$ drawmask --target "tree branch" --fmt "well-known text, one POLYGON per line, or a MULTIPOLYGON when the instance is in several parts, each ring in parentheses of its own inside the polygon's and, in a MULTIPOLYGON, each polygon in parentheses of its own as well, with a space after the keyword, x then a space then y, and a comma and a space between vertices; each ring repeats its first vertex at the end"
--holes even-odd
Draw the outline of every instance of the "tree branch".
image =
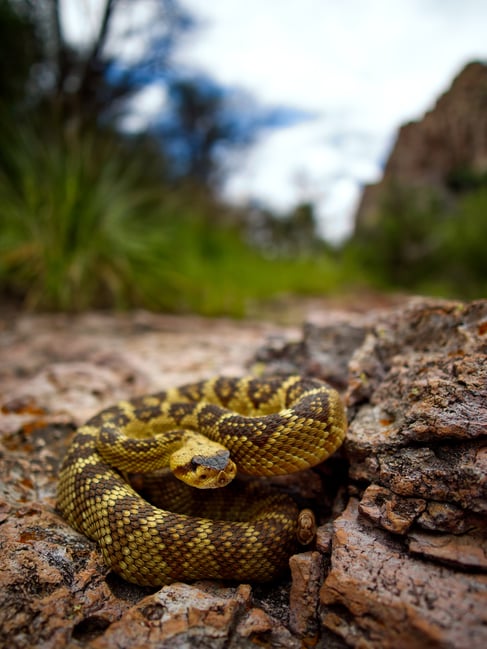
POLYGON ((114 7, 118 0, 107 0, 97 39, 96 38, 89 60, 94 61, 99 58, 105 44, 108 35, 110 23, 114 7))

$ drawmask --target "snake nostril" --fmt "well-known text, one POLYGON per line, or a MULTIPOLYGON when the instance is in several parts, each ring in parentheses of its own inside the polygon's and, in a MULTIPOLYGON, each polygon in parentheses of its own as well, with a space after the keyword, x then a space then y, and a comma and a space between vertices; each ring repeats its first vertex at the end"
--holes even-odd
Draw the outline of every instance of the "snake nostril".
POLYGON ((226 475, 222 472, 221 472, 219 476, 218 481, 221 484, 225 484, 227 481, 226 475))

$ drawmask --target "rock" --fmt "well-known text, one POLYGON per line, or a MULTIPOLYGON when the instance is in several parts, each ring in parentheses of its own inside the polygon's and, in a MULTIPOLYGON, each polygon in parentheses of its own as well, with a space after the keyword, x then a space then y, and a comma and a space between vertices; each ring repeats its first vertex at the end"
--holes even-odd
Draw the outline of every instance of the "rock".
POLYGON ((411 556, 401 542, 360 515, 357 500, 352 498, 346 511, 335 522, 331 568, 320 593, 322 623, 329 629, 343 638, 348 645, 355 647, 379 647, 383 649, 399 649, 453 647, 483 648, 487 643, 487 575, 473 574, 457 571, 451 568, 411 556))
POLYGON ((99 637, 90 643, 90 649, 113 649, 137 647, 164 649, 191 649, 197 647, 240 649, 258 646, 267 646, 273 648, 288 647, 292 649, 298 649, 299 643, 281 623, 261 609, 252 605, 252 591, 250 585, 240 585, 236 587, 225 587, 212 582, 198 582, 192 585, 177 583, 164 587, 156 593, 146 597, 129 609, 99 637))
POLYGON ((273 479, 275 486, 293 495, 300 507, 312 507, 319 525, 313 549, 291 559, 292 582, 286 578, 269 586, 211 583, 173 584, 156 592, 129 584, 108 572, 95 545, 71 529, 55 512, 57 469, 77 422, 114 400, 214 373, 242 374, 252 360, 245 356, 258 347, 269 328, 200 320, 194 322, 149 315, 63 317, 45 316, 25 317, 9 327, 0 323, 2 354, 0 412, 0 646, 22 649, 34 646, 100 649, 111 646, 206 647, 323 647, 483 649, 487 642, 487 555, 485 514, 487 510, 487 300, 466 304, 434 300, 413 300, 398 308, 366 314, 342 314, 306 325, 301 342, 276 344, 266 363, 269 371, 287 368, 331 379, 343 388, 349 415, 349 432, 343 449, 325 464, 296 476, 273 479))
POLYGON ((269 633, 272 630, 273 624, 272 618, 267 613, 261 609, 253 606, 247 613, 247 614, 239 623, 237 629, 237 633, 243 637, 248 638, 258 636, 269 633))
POLYGON ((105 580, 107 571, 95 547, 72 534, 59 535, 57 519, 32 507, 27 511, 18 513, 17 527, 13 517, 2 526, 2 556, 9 558, 1 572, 0 583, 2 594, 2 605, 0 611, 0 642, 2 646, 20 647, 41 646, 48 648, 64 647, 83 619, 97 620, 98 625, 107 626, 117 619, 128 604, 113 597, 105 580))
POLYGON ((319 628, 317 610, 318 595, 323 578, 323 558, 319 552, 312 551, 292 556, 290 560, 290 564, 292 579, 292 585, 290 593, 290 628, 292 632, 301 637, 314 637, 318 635, 319 628))
POLYGON ((350 361, 351 374, 347 398, 352 419, 344 449, 350 463, 349 490, 360 497, 352 499, 345 513, 335 521, 335 534, 332 540, 331 569, 321 592, 323 624, 352 646, 409 647, 483 647, 487 640, 485 622, 487 595, 485 571, 486 531, 482 516, 487 508, 487 466, 485 462, 485 444, 487 436, 487 301, 481 301, 465 306, 457 303, 413 301, 409 306, 379 321, 350 361))
POLYGON ((449 503, 432 501, 427 503, 426 508, 422 514, 418 517, 417 521, 418 525, 424 529, 432 531, 459 533, 465 532, 467 525, 463 510, 459 506, 449 503))
POLYGON ((359 229, 373 222, 389 187, 399 185, 416 191, 422 188, 435 189, 442 195, 449 195, 454 187, 455 174, 470 170, 483 175, 487 170, 487 120, 485 108, 485 95, 487 88, 487 64, 476 62, 467 65, 454 80, 449 90, 439 98, 435 106, 418 121, 408 123, 401 127, 386 164, 382 180, 376 184, 365 187, 356 215, 356 222, 359 229))
POLYGON ((458 525, 459 509, 482 513, 487 509, 487 467, 485 445, 487 434, 487 344, 482 326, 487 320, 487 302, 483 301, 465 307, 452 303, 415 303, 387 322, 380 324, 354 356, 350 363, 351 375, 347 402, 354 413, 345 444, 345 449, 350 461, 350 477, 354 480, 367 481, 388 489, 398 496, 426 500, 431 514, 432 503, 443 503, 455 508, 458 525))
POLYGON ((253 647, 260 646, 287 649, 301 649, 302 646, 300 641, 292 635, 285 625, 275 618, 269 615, 260 608, 254 607, 249 610, 247 614, 237 626, 236 631, 235 647, 253 647), (246 644, 244 640, 248 641, 246 644))
POLYGON ((393 533, 400 534, 405 534, 426 508, 426 500, 417 498, 407 498, 396 495, 388 489, 375 485, 370 485, 365 491, 359 504, 359 510, 361 514, 365 515, 381 527, 393 533))
POLYGON ((315 543, 316 545, 316 549, 323 555, 328 555, 331 553, 332 543, 333 528, 333 524, 331 521, 327 523, 318 527, 317 530, 315 543))
POLYGON ((471 517, 466 523, 469 531, 463 534, 439 534, 431 532, 415 531, 408 535, 408 546, 410 553, 446 563, 462 569, 477 569, 487 572, 487 525, 484 519, 471 517))
POLYGON ((219 588, 212 585, 189 585, 181 583, 177 583, 164 587, 160 591, 143 599, 129 610, 116 622, 110 625, 103 635, 91 642, 92 649, 118 649, 122 646, 127 649, 134 647, 180 649, 197 646, 211 646, 217 649, 226 646, 239 646, 234 644, 229 645, 228 640, 236 623, 250 603, 251 587, 242 585, 236 588, 219 588))
POLYGON ((268 343, 257 351, 256 359, 261 362, 265 362, 265 374, 283 374, 300 373, 313 376, 328 382, 339 389, 347 387, 348 366, 352 353, 361 345, 371 324, 370 316, 356 314, 350 322, 350 315, 342 312, 336 312, 333 317, 327 316, 325 324, 319 324, 315 321, 305 323, 303 329, 303 338, 298 342, 289 342, 278 345, 268 343))

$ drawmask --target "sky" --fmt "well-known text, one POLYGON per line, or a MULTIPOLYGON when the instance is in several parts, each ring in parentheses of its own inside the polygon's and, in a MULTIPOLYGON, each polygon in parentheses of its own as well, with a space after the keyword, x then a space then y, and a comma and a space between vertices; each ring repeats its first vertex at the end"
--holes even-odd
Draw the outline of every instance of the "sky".
MULTIPOLYGON (((467 62, 474 60, 487 61, 487 0, 261 0, 182 0, 181 4, 197 19, 198 25, 183 42, 176 55, 178 64, 208 75, 225 86, 237 86, 249 92, 261 106, 283 106, 301 111, 307 118, 287 125, 262 131, 254 144, 232 163, 222 194, 227 200, 242 205, 256 200, 283 213, 305 199, 315 202, 321 235, 338 243, 352 232, 354 215, 363 184, 378 181, 399 126, 408 121, 421 118, 467 62)), ((164 95, 160 88, 152 88, 139 98, 139 120, 148 119, 164 105, 164 95)), ((79 15, 69 17, 72 32, 81 31, 79 15)), ((85 0, 81 5, 96 4, 99 0, 85 0)), ((72 7, 80 7, 80 1, 71 0, 72 7)))

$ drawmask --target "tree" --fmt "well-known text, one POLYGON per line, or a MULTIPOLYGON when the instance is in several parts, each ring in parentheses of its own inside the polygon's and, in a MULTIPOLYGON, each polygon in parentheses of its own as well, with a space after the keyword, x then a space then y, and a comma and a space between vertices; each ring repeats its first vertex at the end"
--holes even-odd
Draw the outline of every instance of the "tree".
MULTIPOLYGON (((188 73, 173 63, 173 55, 182 37, 193 29, 197 23, 173 0, 104 0, 98 22, 93 15, 83 22, 97 25, 86 44, 68 40, 63 17, 63 2, 56 0, 1 0, 10 16, 18 22, 18 30, 30 30, 27 40, 19 36, 0 43, 0 60, 10 60, 10 46, 14 52, 24 40, 32 44, 37 56, 26 59, 22 74, 29 80, 23 86, 22 103, 31 109, 29 121, 37 114, 43 132, 60 127, 71 134, 107 126, 112 129, 122 128, 122 117, 134 108, 131 101, 143 89, 154 84, 163 85, 169 100, 154 123, 146 125, 146 135, 158 141, 162 153, 169 162, 171 178, 189 177, 199 183, 214 188, 222 177, 223 160, 228 161, 228 151, 247 146, 260 129, 291 121, 297 117, 275 108, 262 108, 242 89, 222 87, 206 76, 188 73), (127 44, 136 48, 138 55, 127 53, 127 44)), ((4 21, 0 31, 9 32, 8 21, 4 21)), ((6 68, 2 78, 8 80, 9 76, 6 68)), ((79 2, 80 8, 88 6, 79 2)))
POLYGON ((163 149, 172 162, 173 172, 176 177, 187 176, 208 186, 217 187, 223 177, 223 168, 229 166, 229 161, 235 151, 245 149, 255 138, 261 129, 269 129, 298 121, 303 118, 304 113, 284 107, 267 107, 259 105, 251 95, 241 88, 221 86, 206 75, 175 72, 167 79, 168 103, 166 110, 154 124, 153 131, 160 139, 163 149))
POLYGON ((245 114, 235 109, 235 95, 239 94, 241 107, 249 103, 249 99, 242 91, 221 87, 206 76, 196 75, 192 77, 175 77, 168 83, 169 109, 155 125, 154 131, 161 141, 164 149, 173 161, 173 170, 176 176, 188 176, 206 185, 218 183, 221 167, 219 163, 225 149, 247 145, 252 139, 259 127, 262 117, 257 109, 250 122, 245 114))
POLYGON ((0 113, 3 118, 14 113, 24 101, 26 95, 31 69, 40 57, 40 43, 36 40, 35 26, 28 13, 17 10, 14 4, 5 0, 0 0, 0 47, 2 51, 0 58, 0 113))
MULTIPOLYGON (((126 107, 127 101, 145 85, 167 74, 168 65, 176 41, 182 33, 191 27, 192 21, 174 0, 105 0, 98 25, 89 42, 84 45, 70 43, 63 25, 63 3, 57 0, 2 0, 0 33, 10 34, 9 25, 14 19, 19 36, 1 39, 2 60, 11 60, 12 50, 19 51, 19 43, 32 43, 39 52, 36 61, 31 58, 26 63, 30 73, 30 83, 25 89, 29 105, 45 109, 44 114, 52 116, 60 124, 69 124, 70 128, 110 121, 126 107), (119 54, 120 46, 133 38, 144 44, 138 57, 125 58, 119 54), (125 14, 145 7, 146 20, 134 27, 131 21, 123 19, 125 14), (29 32, 27 39, 19 38, 21 29, 29 32)), ((0 80, 8 77, 0 67, 0 80)), ((96 24, 93 17, 87 23, 96 24)))

